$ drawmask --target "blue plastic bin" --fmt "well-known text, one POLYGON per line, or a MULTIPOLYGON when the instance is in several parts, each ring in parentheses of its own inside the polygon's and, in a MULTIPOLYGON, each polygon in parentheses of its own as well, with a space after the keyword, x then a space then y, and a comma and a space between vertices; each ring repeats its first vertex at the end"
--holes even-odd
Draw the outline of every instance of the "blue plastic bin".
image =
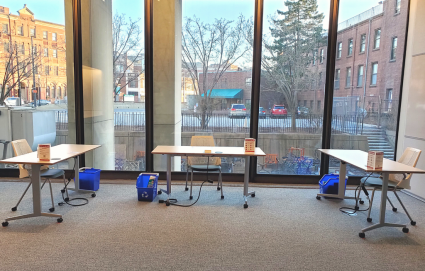
MULTIPOLYGON (((319 182, 320 189, 320 193, 323 194, 338 194, 339 184, 339 175, 337 174, 327 174, 323 176, 319 182)), ((346 188, 347 182, 347 178, 346 177, 345 182, 344 193, 346 188)))
POLYGON ((85 190, 97 191, 99 188, 100 178, 100 174, 101 170, 100 169, 88 168, 82 168, 84 169, 80 169, 79 176, 79 188, 85 190))
POLYGON ((138 200, 141 201, 150 201, 150 202, 154 200, 157 194, 157 187, 159 174, 157 173, 142 173, 138 176, 136 186, 138 193, 138 200), (147 188, 150 176, 155 176, 155 180, 152 188, 147 188))

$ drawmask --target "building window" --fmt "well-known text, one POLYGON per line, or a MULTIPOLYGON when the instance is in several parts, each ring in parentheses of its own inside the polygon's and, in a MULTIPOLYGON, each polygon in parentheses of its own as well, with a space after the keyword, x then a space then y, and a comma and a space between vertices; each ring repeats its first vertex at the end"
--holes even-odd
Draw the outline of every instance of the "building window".
POLYGON ((45 65, 45 75, 49 75, 49 66, 47 65, 45 65))
POLYGON ((351 67, 348 67, 346 71, 346 86, 347 88, 351 86, 351 67))
POLYGON ((364 67, 363 65, 359 65, 358 68, 358 72, 357 85, 358 87, 362 86, 363 76, 364 71, 364 67))
POLYGON ((396 56, 397 42, 397 37, 393 37, 392 39, 391 48, 391 60, 396 60, 396 56))
POLYGON ((336 69, 335 74, 334 85, 334 89, 339 89, 340 81, 340 69, 336 69))
POLYGON ((252 78, 246 78, 246 86, 251 86, 252 84, 252 78))
POLYGON ((8 24, 2 24, 2 33, 8 34, 8 24))
POLYGON ((48 48, 44 48, 44 57, 48 57, 48 48))
POLYGON ((396 0, 395 13, 396 14, 400 13, 401 4, 401 0, 396 0))
POLYGON ((35 28, 31 28, 30 31, 30 37, 35 37, 35 28))
POLYGON ((392 99, 393 93, 393 89, 388 89, 387 88, 386 93, 385 109, 387 112, 391 111, 392 105, 392 99))
POLYGON ((351 56, 352 55, 353 47, 353 39, 349 39, 348 44, 349 44, 348 49, 348 56, 351 56))
POLYGON ((47 41, 48 37, 48 31, 43 31, 43 39, 46 39, 47 41))
POLYGON ((303 103, 304 107, 307 107, 307 100, 304 100, 303 103))
POLYGON ((20 46, 19 50, 21 54, 25 54, 25 47, 23 42, 20 46))
POLYGON ((337 58, 341 58, 342 52, 342 42, 338 42, 337 47, 337 58))
POLYGON ((23 26, 21 25, 22 26, 18 26, 17 29, 17 35, 23 36, 23 26))
POLYGON ((57 51, 55 48, 53 51, 53 57, 56 58, 57 58, 57 51))
POLYGON ((54 75, 57 76, 58 76, 58 66, 55 66, 54 69, 54 75))
POLYGON ((4 42, 4 50, 5 52, 9 52, 9 42, 4 42))
POLYGON ((319 99, 317 102, 317 110, 320 111, 321 109, 321 102, 319 99))
POLYGON ((57 41, 57 33, 52 33, 52 41, 57 41))
POLYGON ((313 53, 313 65, 316 65, 317 52, 315 50, 313 53))
POLYGON ((324 57, 324 49, 320 49, 320 63, 323 63, 324 57))
POLYGON ((365 52, 366 38, 366 34, 362 34, 364 35, 361 35, 360 52, 361 53, 365 52))
POLYGON ((381 29, 376 29, 375 32, 374 45, 374 49, 378 49, 380 46, 380 41, 381 29))
POLYGON ((136 84, 137 80, 133 79, 129 82, 129 87, 132 88, 136 88, 137 87, 136 84))
POLYGON ((377 79, 378 67, 378 63, 372 63, 372 68, 371 81, 371 85, 376 85, 377 83, 377 79))

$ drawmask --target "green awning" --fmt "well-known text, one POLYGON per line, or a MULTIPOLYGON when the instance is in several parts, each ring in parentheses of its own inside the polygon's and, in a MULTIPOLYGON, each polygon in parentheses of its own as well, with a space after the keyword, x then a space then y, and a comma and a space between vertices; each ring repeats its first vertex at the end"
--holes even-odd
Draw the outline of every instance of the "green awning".
MULTIPOLYGON (((243 89, 213 89, 210 97, 213 98, 236 99, 243 99, 243 89)), ((209 96, 210 90, 207 91, 207 92, 209 96)), ((204 94, 200 95, 203 96, 204 96, 204 94)))

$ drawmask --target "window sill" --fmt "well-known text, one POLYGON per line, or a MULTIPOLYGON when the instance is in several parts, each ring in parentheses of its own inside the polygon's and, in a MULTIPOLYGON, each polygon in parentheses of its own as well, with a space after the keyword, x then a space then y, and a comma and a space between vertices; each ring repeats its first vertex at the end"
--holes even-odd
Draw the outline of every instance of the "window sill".
POLYGON ((377 51, 381 48, 377 47, 379 48, 375 48, 371 51, 377 51))
POLYGON ((351 58, 352 57, 352 53, 351 55, 347 55, 347 58, 351 58))
POLYGON ((371 87, 373 88, 378 86, 375 84, 373 85, 368 86, 371 87))
POLYGON ((359 52, 359 55, 361 55, 365 54, 365 51, 361 52, 359 52))
POLYGON ((340 60, 341 58, 342 57, 337 57, 336 60, 340 60))
POLYGON ((390 59, 389 62, 392 63, 392 62, 396 62, 396 59, 390 59))
POLYGON ((400 15, 400 12, 398 12, 393 15, 396 16, 400 15))

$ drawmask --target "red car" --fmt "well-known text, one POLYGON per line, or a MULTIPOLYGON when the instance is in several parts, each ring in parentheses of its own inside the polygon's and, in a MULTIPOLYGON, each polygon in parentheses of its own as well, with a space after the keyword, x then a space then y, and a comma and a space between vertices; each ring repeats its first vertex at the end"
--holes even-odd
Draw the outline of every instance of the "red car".
POLYGON ((287 117, 287 111, 284 105, 274 105, 272 109, 271 110, 270 114, 271 118, 287 117))

